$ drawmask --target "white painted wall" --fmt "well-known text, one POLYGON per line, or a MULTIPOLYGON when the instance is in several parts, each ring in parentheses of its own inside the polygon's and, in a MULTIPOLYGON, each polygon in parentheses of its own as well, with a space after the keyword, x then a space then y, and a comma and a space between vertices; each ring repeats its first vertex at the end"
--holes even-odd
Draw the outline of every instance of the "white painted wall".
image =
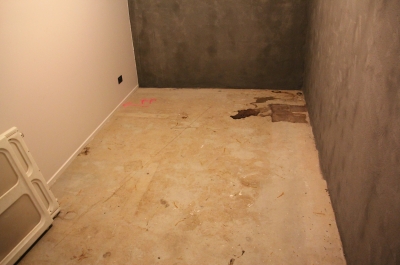
POLYGON ((130 27, 127 0, 31 0, 27 1, 15 0, 0 0, 0 134, 14 125, 25 134, 25 140, 47 181, 53 182, 91 136, 120 103, 138 85, 130 27), (124 82, 118 86, 117 77, 123 75, 124 82))

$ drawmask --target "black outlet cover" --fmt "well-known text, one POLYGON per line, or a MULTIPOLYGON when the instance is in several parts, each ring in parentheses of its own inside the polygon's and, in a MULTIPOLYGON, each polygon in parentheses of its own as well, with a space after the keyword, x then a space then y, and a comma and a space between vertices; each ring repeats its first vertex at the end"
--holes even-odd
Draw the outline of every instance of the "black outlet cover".
POLYGON ((122 75, 118 77, 118 84, 121 84, 123 81, 122 75))

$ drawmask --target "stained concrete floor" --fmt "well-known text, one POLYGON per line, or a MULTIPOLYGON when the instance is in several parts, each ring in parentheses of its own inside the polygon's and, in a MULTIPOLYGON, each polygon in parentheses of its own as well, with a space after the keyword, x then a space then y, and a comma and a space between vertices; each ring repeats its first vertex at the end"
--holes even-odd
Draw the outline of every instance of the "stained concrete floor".
POLYGON ((312 133, 304 107, 305 103, 302 94, 297 91, 239 90, 197 89, 139 89, 129 98, 52 187, 62 209, 53 226, 18 264, 235 264, 345 264, 338 232, 325 182, 321 175, 312 133))

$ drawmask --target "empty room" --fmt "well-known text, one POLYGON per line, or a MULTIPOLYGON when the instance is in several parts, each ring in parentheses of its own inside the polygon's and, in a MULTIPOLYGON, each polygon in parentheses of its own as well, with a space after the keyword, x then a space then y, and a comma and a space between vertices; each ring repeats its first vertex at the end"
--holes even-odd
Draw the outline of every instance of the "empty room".
POLYGON ((181 0, 97 0, 22 1, 0 0, 0 198, 0 264, 227 264, 400 264, 400 2, 396 0, 220 0, 189 1, 181 0))

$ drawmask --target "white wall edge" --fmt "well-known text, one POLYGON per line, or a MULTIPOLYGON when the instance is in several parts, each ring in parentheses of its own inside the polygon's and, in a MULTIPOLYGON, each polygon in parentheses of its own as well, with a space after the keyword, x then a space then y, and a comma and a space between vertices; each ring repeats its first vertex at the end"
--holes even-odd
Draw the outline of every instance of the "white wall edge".
POLYGON ((80 146, 68 159, 57 171, 49 180, 48 183, 49 186, 52 186, 65 170, 72 162, 75 158, 81 151, 94 137, 102 128, 105 124, 112 116, 115 112, 117 110, 118 110, 121 105, 133 92, 137 90, 139 86, 137 84, 128 94, 114 109, 92 133, 87 138, 80 146))

